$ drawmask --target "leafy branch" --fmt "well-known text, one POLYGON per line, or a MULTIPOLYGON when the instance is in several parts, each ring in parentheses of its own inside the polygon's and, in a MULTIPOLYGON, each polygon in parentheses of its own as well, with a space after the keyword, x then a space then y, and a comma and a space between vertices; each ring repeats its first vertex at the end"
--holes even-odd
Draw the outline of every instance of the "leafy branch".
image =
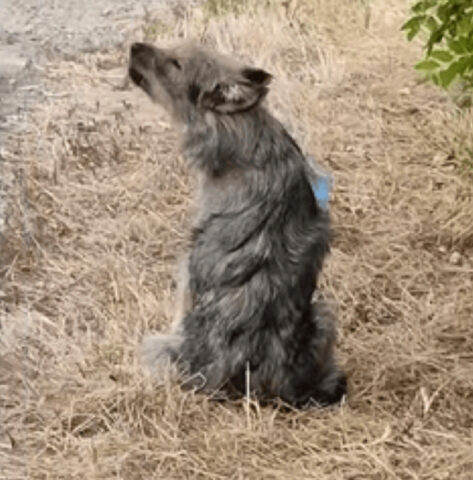
POLYGON ((423 73, 437 85, 446 88, 456 79, 460 79, 466 88, 473 88, 473 0, 422 0, 415 3, 411 8, 412 16, 402 27, 410 41, 419 34, 426 36, 424 59, 416 64, 415 68, 423 73))

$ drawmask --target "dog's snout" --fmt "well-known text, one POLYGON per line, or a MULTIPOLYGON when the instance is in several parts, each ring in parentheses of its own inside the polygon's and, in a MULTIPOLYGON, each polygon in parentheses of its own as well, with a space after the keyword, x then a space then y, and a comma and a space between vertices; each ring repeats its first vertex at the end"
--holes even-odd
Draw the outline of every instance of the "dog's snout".
POLYGON ((132 44, 130 50, 131 56, 135 56, 142 52, 146 49, 147 46, 145 44, 138 42, 136 42, 132 44))
POLYGON ((136 42, 131 44, 130 49, 130 55, 128 72, 131 79, 136 85, 140 87, 149 94, 151 90, 148 75, 154 64, 155 50, 153 46, 145 43, 136 42))

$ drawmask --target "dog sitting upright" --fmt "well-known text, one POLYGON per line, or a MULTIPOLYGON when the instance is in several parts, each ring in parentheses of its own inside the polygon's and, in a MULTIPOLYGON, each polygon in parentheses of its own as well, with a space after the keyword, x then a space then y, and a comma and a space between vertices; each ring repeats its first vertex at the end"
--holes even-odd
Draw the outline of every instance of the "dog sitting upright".
POLYGON ((325 405, 339 402, 346 391, 346 378, 336 365, 333 352, 336 335, 333 317, 324 303, 312 299, 324 258, 329 251, 330 234, 328 214, 317 204, 308 177, 309 166, 299 147, 278 120, 271 115, 262 104, 272 77, 264 70, 238 64, 234 60, 200 47, 184 44, 172 49, 161 49, 141 42, 131 45, 129 74, 133 82, 167 110, 181 127, 183 155, 199 175, 198 214, 181 282, 181 314, 169 333, 147 336, 141 347, 143 361, 155 374, 169 361, 190 378, 189 383, 205 393, 220 391, 245 393, 245 371, 249 365, 251 394, 262 400, 281 399, 292 406, 325 405))

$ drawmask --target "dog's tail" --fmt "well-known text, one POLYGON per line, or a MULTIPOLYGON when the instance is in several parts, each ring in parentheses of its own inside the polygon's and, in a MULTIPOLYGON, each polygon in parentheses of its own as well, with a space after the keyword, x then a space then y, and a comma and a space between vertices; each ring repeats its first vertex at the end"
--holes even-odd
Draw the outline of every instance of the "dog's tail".
POLYGON ((180 350, 183 340, 179 334, 174 333, 168 334, 160 334, 148 335, 144 337, 139 348, 139 356, 143 367, 155 378, 163 378, 172 371, 173 364, 178 360, 180 350))

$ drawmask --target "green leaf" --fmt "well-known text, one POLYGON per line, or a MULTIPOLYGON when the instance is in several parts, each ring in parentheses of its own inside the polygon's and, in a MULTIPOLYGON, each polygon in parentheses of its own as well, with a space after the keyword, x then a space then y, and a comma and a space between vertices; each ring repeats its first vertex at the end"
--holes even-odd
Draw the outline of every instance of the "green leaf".
POLYGON ((472 25, 471 20, 469 17, 465 16, 458 20, 457 25, 458 33, 462 35, 468 36, 471 33, 472 29, 472 25))
POLYGON ((467 35, 466 37, 460 36, 458 40, 460 44, 464 50, 465 53, 470 51, 469 48, 469 43, 467 35))
POLYGON ((433 60, 424 60, 419 62, 415 65, 415 69, 422 71, 429 71, 434 70, 440 67, 439 63, 433 60))
POLYGON ((412 28, 408 33, 407 35, 407 39, 410 41, 417 35, 420 29, 421 24, 419 22, 416 27, 412 28))
POLYGON ((468 57, 465 57, 466 66, 465 71, 466 72, 473 72, 473 54, 468 57))
POLYGON ((462 43, 461 39, 456 40, 450 39, 447 42, 448 48, 455 53, 459 54, 464 53, 465 53, 469 50, 466 48, 466 41, 462 43))
POLYGON ((423 1, 419 1, 411 7, 411 11, 415 13, 417 13, 424 12, 426 9, 423 1))
POLYGON ((443 31, 441 30, 436 30, 438 31, 433 32, 427 42, 426 47, 427 54, 430 55, 431 52, 435 44, 441 42, 443 38, 443 31))
POLYGON ((437 10, 437 14, 442 23, 444 23, 448 21, 450 15, 448 9, 449 8, 445 5, 441 5, 437 10))
POLYGON ((425 22, 428 29, 432 32, 434 32, 438 30, 440 26, 439 22, 432 16, 428 16, 425 22))
POLYGON ((473 67, 473 56, 469 55, 471 56, 464 56, 453 62, 451 66, 455 68, 458 72, 459 75, 463 75, 468 69, 472 69, 473 67))
POLYGON ((415 13, 419 13, 423 11, 424 11, 423 4, 423 2, 421 1, 413 5, 412 4, 411 11, 415 13))
POLYGON ((435 50, 430 53, 430 57, 443 62, 449 62, 453 59, 453 55, 448 52, 449 51, 443 50, 435 50))
POLYGON ((447 88, 452 82, 458 74, 459 72, 457 67, 456 64, 452 64, 450 67, 443 71, 439 72, 439 77, 440 83, 442 87, 447 88))
POLYGON ((431 77, 430 77, 434 84, 438 86, 440 83, 438 76, 438 74, 432 74, 431 77))
POLYGON ((412 18, 404 24, 401 28, 401 30, 408 30, 407 37, 409 41, 413 39, 416 36, 420 29, 421 25, 421 23, 425 17, 426 16, 417 16, 412 18))
POLYGON ((426 17, 422 15, 419 16, 417 16, 413 17, 406 22, 402 25, 401 30, 409 30, 416 26, 417 26, 422 19, 426 17))
POLYGON ((412 6, 411 10, 415 13, 425 12, 426 11, 434 6, 437 0, 421 0, 412 6))

